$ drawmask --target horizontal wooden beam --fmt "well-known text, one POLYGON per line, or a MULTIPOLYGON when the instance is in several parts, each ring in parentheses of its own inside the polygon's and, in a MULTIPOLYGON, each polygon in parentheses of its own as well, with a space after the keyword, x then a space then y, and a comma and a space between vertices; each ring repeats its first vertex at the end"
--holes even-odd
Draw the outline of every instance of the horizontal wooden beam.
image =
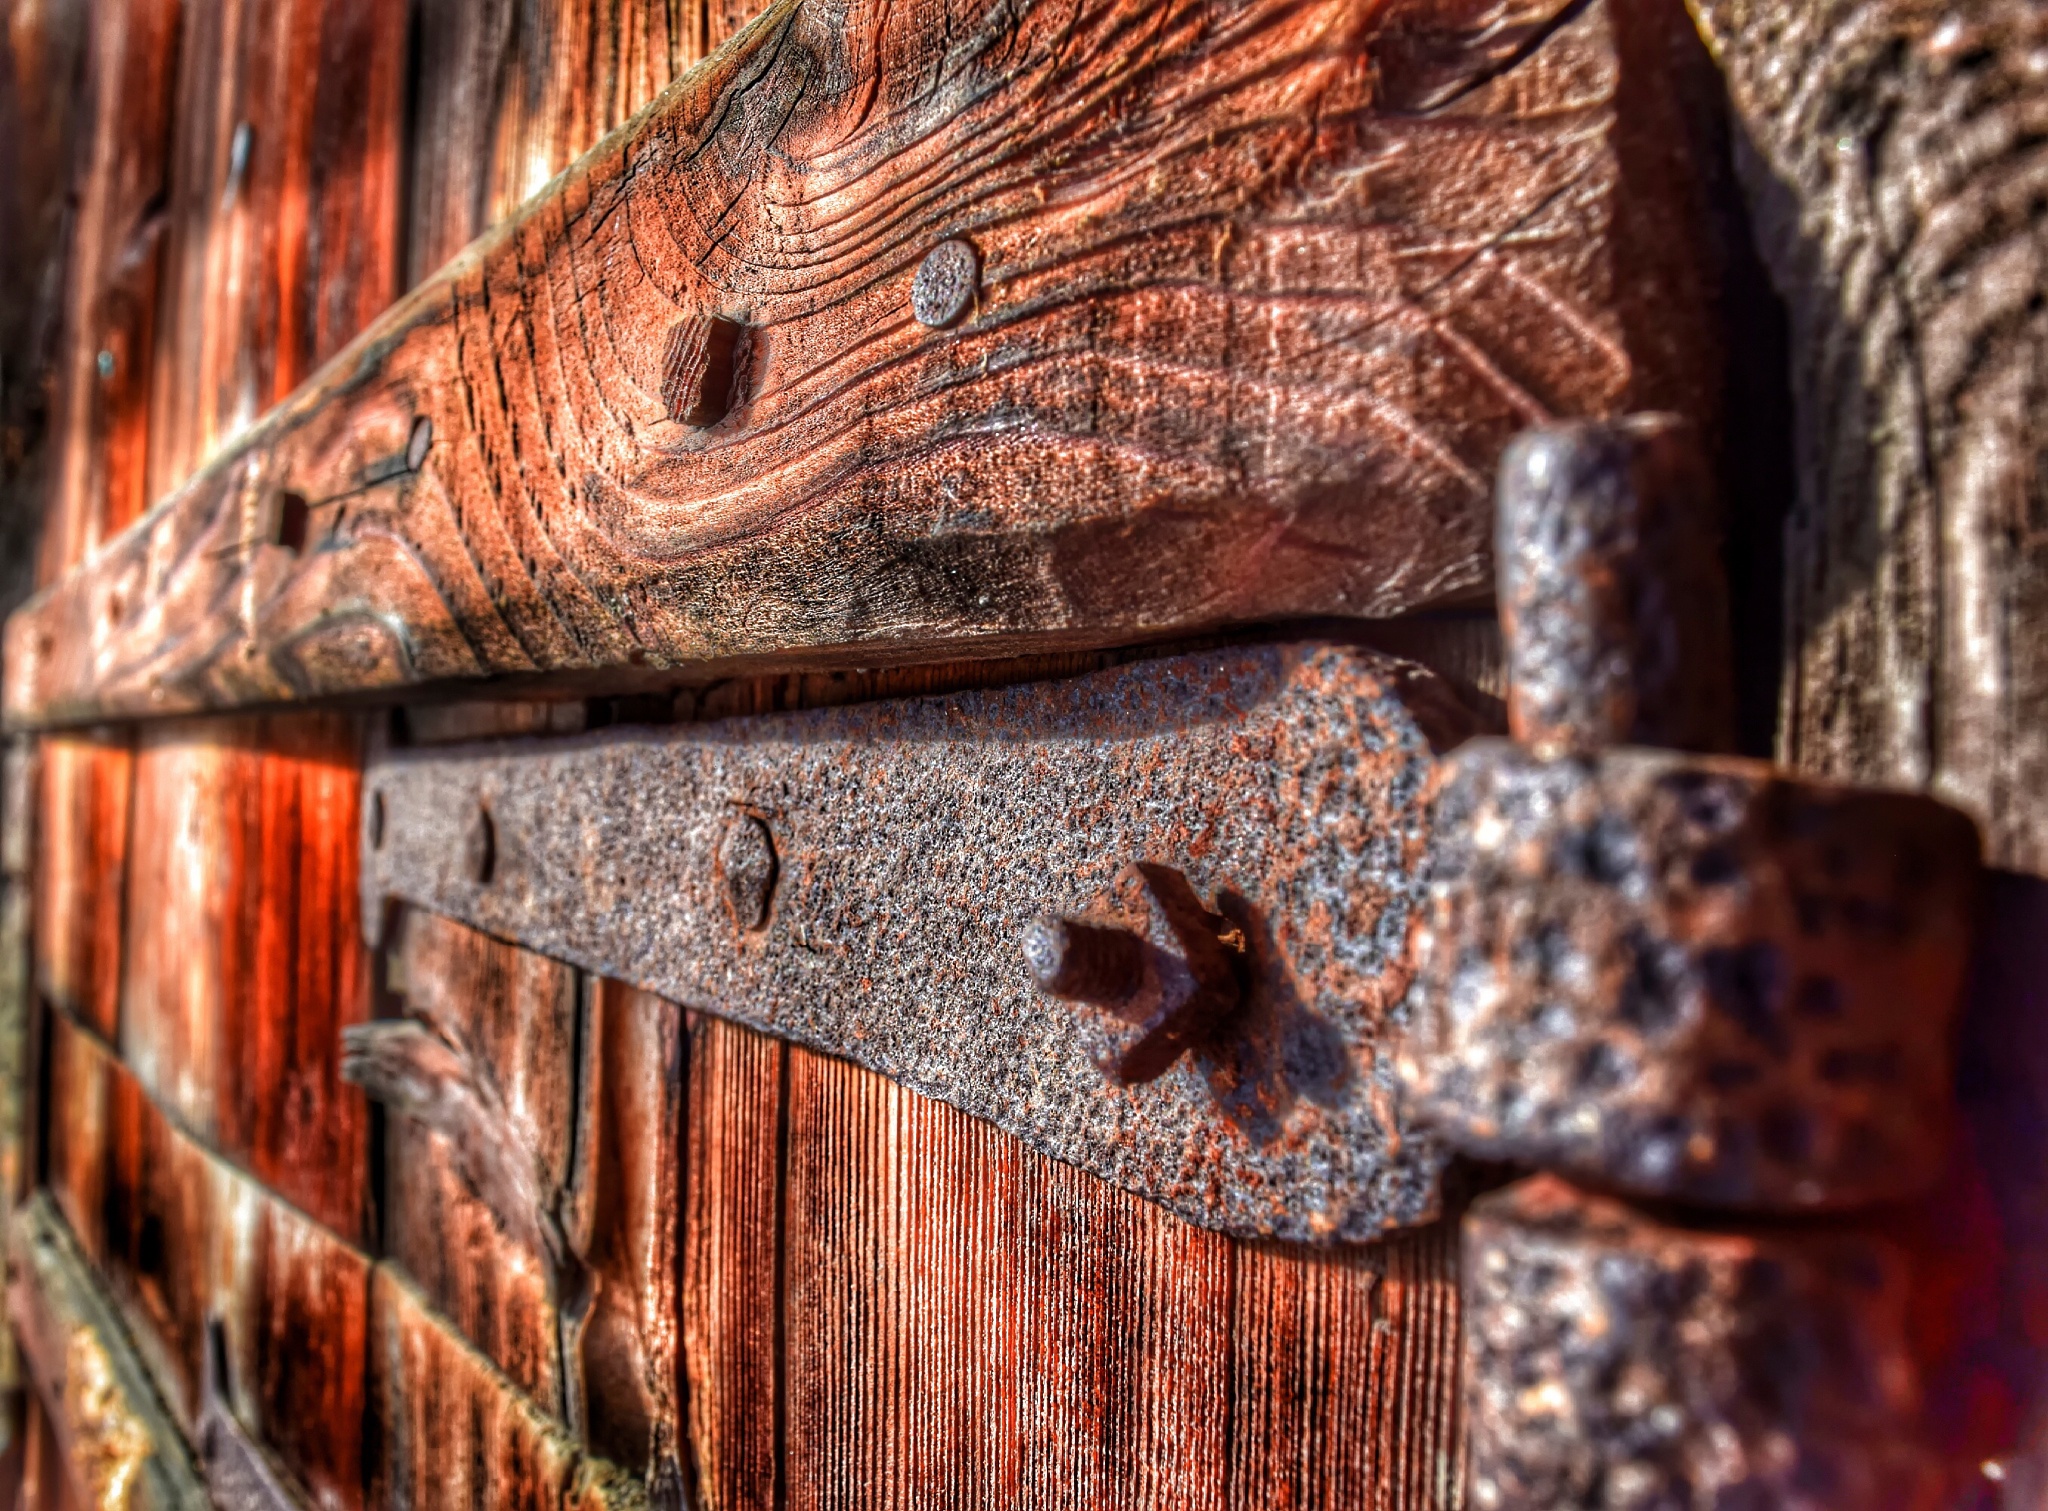
POLYGON ((858 663, 1133 640, 1201 627, 1295 616, 1382 616, 1485 592, 1491 468, 1505 440, 1530 421, 1655 404, 1701 414, 1718 382, 1703 315, 1704 220, 1682 141, 1685 20, 1677 5, 1538 0, 1475 8, 1458 0, 1081 0, 924 6, 784 1, 414 293, 130 530, 15 616, 7 632, 6 717, 15 727, 272 703, 511 673, 643 681, 745 666, 858 663))

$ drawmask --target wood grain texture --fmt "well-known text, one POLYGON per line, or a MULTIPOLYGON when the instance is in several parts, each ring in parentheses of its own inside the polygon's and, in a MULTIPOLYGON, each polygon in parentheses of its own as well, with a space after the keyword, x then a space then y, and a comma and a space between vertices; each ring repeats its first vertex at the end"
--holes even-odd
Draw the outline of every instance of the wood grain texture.
POLYGON ((35 819, 33 944, 36 990, 111 1039, 118 1033, 122 927, 133 760, 132 735, 48 739, 42 743, 35 819))
POLYGON ((682 1010, 658 997, 614 982, 598 982, 586 997, 584 1072, 579 1089, 586 1112, 578 1213, 572 1239, 589 1271, 590 1294, 572 1365, 578 1377, 578 1408, 573 1418, 589 1448, 643 1479, 657 1503, 680 1503, 684 1482, 683 1374, 678 1299, 685 1044, 682 1010))
MULTIPOLYGON (((488 1077, 526 1154, 540 1165, 543 1188, 558 1197, 570 1179, 577 1002, 577 974, 568 967, 427 914, 411 913, 398 944, 399 976, 408 1012, 462 1051, 470 1064, 488 1077)), ((513 1239, 464 1178, 457 1157, 443 1136, 405 1117, 388 1117, 385 1128, 383 1248, 439 1311, 524 1392, 557 1417, 565 1413, 559 1313, 553 1280, 541 1255, 513 1239)))
POLYGON ((322 1507, 363 1506, 362 1452, 366 1408, 369 1258, 211 1154, 161 1109, 110 1051, 61 1015, 51 1014, 51 1190, 66 1221, 118 1300, 133 1340, 176 1419, 188 1434, 196 1427, 209 1366, 209 1333, 218 1328, 225 1364, 224 1398, 252 1436, 263 1442, 322 1507))
POLYGON ((358 344, 164 502, 133 534, 10 622, 8 715, 17 725, 292 699, 496 673, 577 672, 654 680, 670 667, 930 655, 930 647, 1113 640, 1290 613, 1378 616, 1484 590, 1489 471, 1505 437, 1532 419, 1658 403, 1699 410, 1716 359, 1699 329, 1682 174, 1623 184, 1630 139, 1670 127, 1678 90, 1625 89, 1630 28, 1682 27, 1669 7, 1521 5, 1506 12, 1438 0, 1000 6, 976 0, 913 14, 878 3, 779 7, 365 333, 358 344), (731 413, 706 429, 671 419, 661 401, 675 326, 716 316, 745 326, 731 413), (910 283, 934 243, 962 235, 980 254, 979 292, 964 323, 932 332, 908 316, 910 283))
POLYGON ((176 0, 119 0, 93 9, 83 76, 88 121, 64 291, 63 348, 58 364, 54 422, 54 463, 39 565, 41 580, 52 581, 129 525, 158 493, 147 475, 150 375, 155 348, 164 228, 163 200, 167 179, 180 14, 176 0))
POLYGON ((165 201, 165 266, 150 391, 149 496, 158 498, 330 358, 398 295, 407 8, 400 0, 219 0, 186 8, 179 50, 172 157, 165 201))
POLYGON ((783 1324, 777 1256, 781 1233, 783 1075, 787 1052, 779 1042, 708 1016, 690 1014, 684 1174, 683 1262, 679 1296, 690 1446, 699 1501, 709 1511, 767 1511, 784 1503, 779 1497, 779 1381, 783 1324))
POLYGON ((631 0, 622 4, 592 5, 569 0, 427 0, 417 7, 418 42, 406 284, 416 284, 509 214, 600 138, 623 123, 736 28, 731 10, 743 21, 760 9, 759 0, 631 0))
POLYGON ((339 1080, 340 1029, 370 1016, 370 962, 357 915, 361 729, 352 718, 320 715, 221 723, 168 725, 148 732, 136 753, 119 1049, 141 1083, 221 1154, 336 1231, 360 1241, 368 1218, 368 1109, 359 1092, 339 1080))
POLYGON ((1788 534, 1789 660, 1780 753, 1808 771, 1863 781, 1926 786, 1980 818, 1993 862, 2034 872, 2048 869, 2048 616, 2048 526, 2039 485, 2045 442, 2036 418, 2048 377, 2048 316, 2039 293, 2048 274, 2048 214, 2037 188, 2048 157, 2039 135, 2044 106, 2036 69, 2045 28, 2034 6, 1992 3, 1958 9, 1916 0, 1839 0, 1803 5, 1694 0, 1754 150, 1747 166, 1759 234, 1792 314, 1801 496, 1788 534))
POLYGON ((785 1226, 784 1471, 790 1503, 809 1505, 1407 1507, 1457 1504, 1455 1259, 1441 1227, 1364 1249, 1334 1252, 1239 1244, 1205 1233, 1019 1146, 985 1126, 852 1067, 789 1049, 785 1226))
POLYGON ((645 1503, 618 1471, 583 1456, 559 1425, 542 1413, 437 1317, 394 1268, 379 1265, 373 1276, 373 1386, 378 1432, 371 1503, 420 1511, 465 1511, 482 1505, 509 1511, 554 1511, 558 1508, 626 1507, 645 1503))

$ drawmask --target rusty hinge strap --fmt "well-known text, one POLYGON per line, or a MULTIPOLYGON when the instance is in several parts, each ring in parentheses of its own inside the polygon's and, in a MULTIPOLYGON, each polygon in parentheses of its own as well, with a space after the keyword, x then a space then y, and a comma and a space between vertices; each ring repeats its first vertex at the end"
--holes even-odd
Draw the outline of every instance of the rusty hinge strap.
POLYGON ((1436 736, 1454 733, 1462 712, 1426 672, 1371 652, 1329 644, 1239 648, 1140 664, 1065 682, 672 729, 615 731, 554 744, 396 750, 371 761, 365 817, 365 918, 400 898, 570 962, 859 1063, 989 1120, 1044 1150, 1223 1232, 1357 1240, 1433 1214, 1440 1156, 1397 1121, 1374 1047, 1406 991, 1408 922, 1422 899, 1436 736), (1067 915, 1137 937, 1133 978, 1091 1004, 1052 1000, 1034 986, 1046 919, 1067 915))

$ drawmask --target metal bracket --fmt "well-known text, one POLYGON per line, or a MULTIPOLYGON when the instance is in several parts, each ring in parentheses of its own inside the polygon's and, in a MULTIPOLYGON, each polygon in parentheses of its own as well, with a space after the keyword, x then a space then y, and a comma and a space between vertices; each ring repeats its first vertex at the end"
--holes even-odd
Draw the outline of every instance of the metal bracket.
POLYGON ((849 1059, 986 1119, 1036 1147, 1212 1228, 1244 1236, 1353 1241, 1434 1215, 1442 1154, 1400 1121, 1376 1048, 1409 988, 1408 929, 1422 902, 1438 744, 1469 731, 1471 717, 1429 673, 1379 654, 1333 644, 1216 650, 1035 686, 675 728, 608 732, 558 743, 393 750, 370 763, 363 843, 366 920, 396 897, 675 1000, 849 1059), (1048 918, 1143 939, 1130 993, 1077 1006, 1036 989, 1048 918))

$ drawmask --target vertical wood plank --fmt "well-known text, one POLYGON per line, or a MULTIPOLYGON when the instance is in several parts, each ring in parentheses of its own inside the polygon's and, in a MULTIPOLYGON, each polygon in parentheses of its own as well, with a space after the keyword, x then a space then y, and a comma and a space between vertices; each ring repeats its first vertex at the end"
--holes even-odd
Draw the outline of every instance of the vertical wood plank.
POLYGON ((632 0, 600 7, 574 0, 424 0, 418 9, 419 51, 406 281, 414 284, 511 211, 608 132, 622 124, 734 28, 734 21, 759 11, 759 0, 632 0))
MULTIPOLYGON (((517 1133, 540 1164, 546 1189, 559 1193, 569 1181, 577 980, 574 969, 427 913, 408 913, 397 949, 408 1014, 428 1022, 489 1078, 517 1133)), ((446 1138, 403 1117, 386 1121, 385 1251, 462 1334, 538 1404, 559 1416, 567 1411, 562 1389, 558 1312, 541 1259, 511 1239, 464 1180, 446 1138)))
POLYGON ((128 737, 61 736, 42 740, 34 860, 36 905, 32 912, 34 978, 39 992, 110 1039, 118 1032, 122 915, 133 761, 128 737))
POLYGON ((681 1338, 677 1310, 685 1046, 682 1010, 658 997, 614 982, 601 982, 591 992, 582 1094, 591 1110, 585 1181, 586 1214, 579 1223, 582 1258, 590 1269, 591 1305, 577 1345, 581 1427, 591 1450, 680 1495, 683 1447, 681 1338))
POLYGON ((778 1504, 781 1324, 779 1278, 784 1047, 773 1039, 701 1014, 689 1015, 684 1248, 680 1306, 691 1448, 700 1503, 712 1511, 764 1511, 778 1504))
POLYGON ((437 1323, 428 1304, 389 1266, 378 1266, 372 1284, 372 1373, 378 1428, 373 1504, 423 1511, 466 1511, 485 1506, 510 1511, 548 1511, 563 1504, 571 1485, 578 1455, 568 1437, 451 1331, 437 1323))
POLYGON ((371 974, 360 931, 357 867, 361 729, 352 716, 295 715, 157 726, 144 731, 136 757, 120 1036, 120 1052, 146 1087, 211 1146, 335 1231, 356 1240, 367 1231, 369 1110, 361 1094, 339 1080, 340 1029, 369 1015, 371 974))
POLYGON ((822 1506, 1200 1506, 1222 1504, 1230 1412, 1231 1244, 1031 1151, 982 1124, 854 1067, 790 1049, 786 1234, 786 1468, 791 1503, 822 1506))
POLYGON ((363 1505, 363 1431, 367 1411, 369 1257, 214 1157, 163 1113, 122 1065, 65 1017, 51 1018, 52 1195, 122 1309, 134 1341, 173 1414, 192 1432, 208 1387, 210 1334, 218 1327, 224 1347, 226 1405, 324 1507, 363 1505))
POLYGON ((168 196, 167 290, 152 380, 149 492, 154 499, 175 486, 219 445, 280 399, 394 299, 398 291, 407 9, 402 0, 219 0, 192 8, 176 90, 177 133, 168 196))
POLYGON ((58 368, 53 502, 41 549, 39 577, 48 583, 140 514, 151 496, 146 471, 149 381, 157 322, 166 177, 180 6, 176 0, 113 0, 93 8, 88 44, 89 144, 79 189, 65 296, 64 345, 58 368))
POLYGON ((1456 1326, 1455 1224, 1442 1224, 1374 1246, 1325 1253, 1292 1246, 1238 1245, 1233 1315, 1234 1365, 1230 1505, 1284 1510, 1333 1507, 1419 1508, 1454 1504, 1459 1483, 1455 1414, 1459 1386, 1456 1326))

